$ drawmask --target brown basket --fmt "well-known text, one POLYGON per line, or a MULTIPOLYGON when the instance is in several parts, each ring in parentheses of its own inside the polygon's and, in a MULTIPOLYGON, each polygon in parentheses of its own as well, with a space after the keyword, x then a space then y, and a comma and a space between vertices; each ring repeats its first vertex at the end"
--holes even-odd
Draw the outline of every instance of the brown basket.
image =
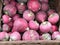
MULTIPOLYGON (((35 41, 0 41, 0 45, 60 45, 60 40, 37 40, 35 41)), ((53 5, 50 5, 51 7, 56 9, 59 14, 60 14, 60 0, 54 0, 54 2, 51 2, 49 3, 53 5)), ((1 20, 2 10, 2 5, 3 7, 2 2, 1 0, 0 1, 0 30, 1 28, 1 20)), ((60 20, 58 24, 59 24, 59 31, 60 29, 60 20)))

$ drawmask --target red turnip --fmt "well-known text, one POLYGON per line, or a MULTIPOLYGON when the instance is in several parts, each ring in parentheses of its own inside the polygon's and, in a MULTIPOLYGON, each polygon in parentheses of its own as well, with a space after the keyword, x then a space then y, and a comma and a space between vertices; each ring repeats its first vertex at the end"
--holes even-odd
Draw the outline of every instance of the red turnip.
POLYGON ((22 1, 21 3, 17 3, 17 5, 16 5, 19 13, 21 14, 26 10, 26 6, 22 1))
POLYGON ((10 0, 10 2, 12 1, 16 1, 14 0, 10 0))
POLYGON ((11 29, 13 26, 13 22, 12 21, 7 24, 7 26, 8 24, 11 29))
POLYGON ((24 11, 23 16, 23 18, 27 20, 27 21, 34 20, 35 16, 33 12, 29 10, 25 10, 27 11, 24 11))
POLYGON ((21 36, 19 32, 14 32, 10 34, 10 40, 8 41, 19 41, 21 38, 21 36))
POLYGON ((11 3, 10 4, 14 5, 15 7, 16 5, 18 3, 13 0, 9 2, 11 3))
POLYGON ((26 3, 28 0, 17 0, 19 3, 22 2, 26 3))
POLYGON ((44 1, 44 3, 48 3, 50 1, 48 0, 38 0, 43 3, 44 1))
POLYGON ((49 9, 49 5, 46 3, 42 3, 42 8, 40 8, 44 11, 47 11, 49 9))
POLYGON ((59 14, 55 13, 51 14, 48 18, 48 21, 52 23, 52 24, 56 24, 59 20, 59 14))
POLYGON ((52 39, 55 40, 60 40, 60 32, 56 31, 52 34, 52 39))
POLYGON ((3 15, 2 18, 3 23, 7 23, 6 24, 10 22, 12 18, 7 15, 3 15))
POLYGON ((29 30, 25 32, 22 37, 23 40, 39 40, 39 35, 36 31, 32 30, 29 30))
POLYGON ((39 23, 36 21, 31 20, 30 22, 29 20, 29 25, 30 29, 34 30, 38 30, 39 26, 39 23))
POLYGON ((10 0, 3 0, 3 5, 6 5, 10 3, 10 0))
POLYGON ((16 7, 11 4, 6 5, 3 9, 4 13, 7 14, 12 17, 13 16, 15 15, 17 10, 16 11, 16 7))
POLYGON ((45 33, 40 36, 40 40, 51 40, 51 35, 49 33, 45 33))
POLYGON ((10 36, 12 33, 13 32, 9 32, 8 35, 10 36))
POLYGON ((8 33, 4 32, 0 32, 0 41, 8 41, 9 37, 8 33))
POLYGON ((52 29, 49 31, 52 33, 58 30, 58 27, 56 25, 52 25, 52 29))
POLYGON ((34 12, 36 12, 40 10, 41 8, 41 4, 42 3, 38 2, 38 0, 29 0, 27 4, 28 8, 29 9, 33 11, 34 12))
POLYGON ((43 11, 39 11, 36 15, 36 20, 39 20, 37 21, 42 22, 46 20, 47 16, 47 14, 43 11))
POLYGON ((26 20, 22 18, 18 18, 20 19, 15 20, 13 26, 12 32, 16 31, 21 32, 27 31, 26 30, 28 26, 28 24, 26 20))
POLYGON ((15 16, 13 18, 14 21, 20 18, 19 14, 15 14, 15 16))
POLYGON ((2 28, 4 32, 9 32, 10 30, 10 29, 9 25, 5 24, 3 24, 2 28))
POLYGON ((51 23, 47 21, 43 22, 40 24, 40 30, 41 32, 45 32, 45 33, 50 31, 52 27, 51 23))
POLYGON ((49 9, 47 13, 48 13, 48 17, 49 16, 53 13, 55 13, 55 10, 51 9, 49 9))

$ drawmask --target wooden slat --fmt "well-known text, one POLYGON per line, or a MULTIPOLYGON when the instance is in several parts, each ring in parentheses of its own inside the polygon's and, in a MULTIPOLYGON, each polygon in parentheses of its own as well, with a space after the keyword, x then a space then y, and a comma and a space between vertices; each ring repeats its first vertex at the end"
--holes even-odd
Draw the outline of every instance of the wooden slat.
POLYGON ((0 1, 0 30, 1 28, 1 21, 2 9, 2 4, 1 0, 0 1))
POLYGON ((0 44, 3 45, 60 45, 60 39, 59 41, 57 40, 40 40, 36 41, 1 41, 0 44))
POLYGON ((60 43, 60 40, 37 40, 33 41, 0 41, 0 43, 44 43, 42 42, 47 43, 60 43))

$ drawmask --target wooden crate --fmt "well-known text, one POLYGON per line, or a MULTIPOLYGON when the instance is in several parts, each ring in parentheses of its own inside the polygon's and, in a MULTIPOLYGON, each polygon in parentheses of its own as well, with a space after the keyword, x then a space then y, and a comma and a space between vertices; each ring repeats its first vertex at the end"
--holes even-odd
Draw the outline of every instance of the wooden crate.
MULTIPOLYGON (((35 41, 0 41, 0 45, 60 45, 60 40, 37 40, 35 41)), ((60 14, 60 2, 59 4, 60 0, 54 0, 54 2, 51 2, 49 3, 53 5, 50 5, 51 7, 56 9, 59 14, 60 14)), ((0 0, 0 30, 1 28, 1 21, 2 9, 2 1, 0 0)), ((58 24, 59 24, 59 31, 60 29, 60 20, 58 24)))

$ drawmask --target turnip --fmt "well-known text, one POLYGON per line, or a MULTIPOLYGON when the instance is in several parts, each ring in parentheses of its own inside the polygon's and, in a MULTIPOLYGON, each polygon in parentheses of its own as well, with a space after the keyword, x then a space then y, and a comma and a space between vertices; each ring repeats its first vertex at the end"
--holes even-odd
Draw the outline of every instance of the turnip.
POLYGON ((26 3, 28 0, 17 0, 19 3, 22 2, 26 3))
POLYGON ((60 40, 60 32, 56 31, 52 34, 52 39, 55 40, 60 40))
POLYGON ((10 22, 6 25, 9 25, 10 28, 14 27, 13 26, 13 21, 10 22))
POLYGON ((40 36, 40 40, 51 40, 51 35, 49 33, 45 33, 40 36))
POLYGON ((17 5, 16 5, 19 13, 21 14, 26 10, 26 6, 22 1, 21 3, 17 3, 17 5))
POLYGON ((52 28, 52 24, 50 22, 46 21, 44 23, 43 21, 40 25, 40 31, 45 33, 50 31, 52 28))
POLYGON ((59 20, 59 14, 55 13, 51 14, 48 18, 48 21, 52 23, 52 24, 56 24, 59 20))
POLYGON ((25 32, 24 33, 22 37, 23 40, 39 40, 39 35, 36 31, 32 30, 29 30, 25 32))
POLYGON ((29 0, 27 4, 28 8, 29 9, 33 11, 34 12, 36 12, 40 10, 41 8, 41 3, 37 0, 29 0))
POLYGON ((43 3, 44 1, 44 3, 48 3, 50 1, 48 0, 38 0, 43 3))
POLYGON ((9 40, 9 36, 8 33, 4 32, 0 32, 0 41, 8 41, 9 40))
POLYGON ((3 9, 4 13, 7 14, 12 17, 13 16, 15 15, 17 10, 16 11, 16 7, 11 4, 6 5, 3 9))
POLYGON ((15 16, 13 16, 13 19, 14 21, 20 18, 19 14, 15 14, 15 16))
POLYGON ((38 20, 40 22, 44 22, 46 20, 47 16, 47 14, 43 11, 39 11, 36 15, 36 20, 38 20))
POLYGON ((16 31, 21 32, 27 31, 26 30, 28 26, 28 24, 26 20, 22 18, 18 18, 20 19, 15 20, 13 26, 12 32, 16 31))
POLYGON ((13 32, 9 32, 8 35, 10 36, 12 33, 13 32))
POLYGON ((49 5, 46 3, 42 3, 42 7, 41 10, 46 11, 49 9, 49 5))
POLYGON ((10 3, 11 4, 15 6, 16 6, 17 2, 16 2, 13 0, 11 0, 10 3))
POLYGON ((38 30, 39 26, 39 23, 36 21, 31 20, 30 22, 29 20, 29 25, 30 29, 34 30, 38 30))
POLYGON ((10 0, 3 0, 3 5, 6 5, 10 3, 10 0))
POLYGON ((3 24, 2 28, 4 32, 9 32, 10 30, 10 29, 9 25, 5 24, 3 24))
POLYGON ((3 15, 2 18, 3 23, 7 23, 6 24, 10 22, 12 18, 7 15, 3 15))
POLYGON ((35 17, 34 13, 30 10, 26 10, 25 12, 24 10, 23 17, 23 18, 27 20, 28 21, 36 19, 35 18, 35 17))
POLYGON ((52 9, 49 9, 47 12, 49 17, 53 12, 54 14, 56 11, 52 9))
POLYGON ((8 41, 19 41, 21 38, 21 34, 18 32, 14 32, 10 34, 10 40, 8 41))
POLYGON ((49 31, 52 33, 58 30, 58 27, 56 25, 52 25, 52 29, 49 31))

